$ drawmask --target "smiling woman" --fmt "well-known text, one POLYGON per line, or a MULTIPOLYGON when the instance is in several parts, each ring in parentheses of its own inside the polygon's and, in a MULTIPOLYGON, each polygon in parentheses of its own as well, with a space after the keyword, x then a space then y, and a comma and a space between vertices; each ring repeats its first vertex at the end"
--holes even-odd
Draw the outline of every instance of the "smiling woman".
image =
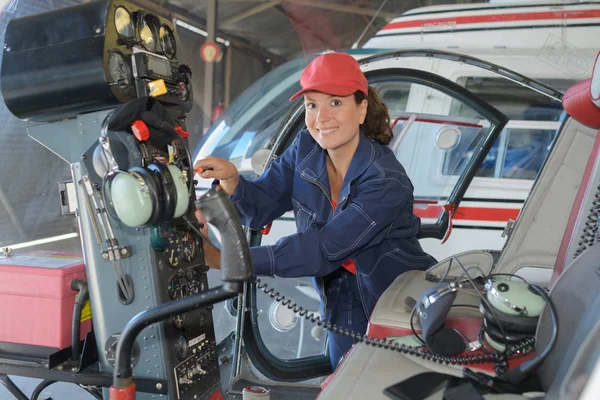
MULTIPOLYGON (((355 58, 345 53, 328 53, 314 59, 305 69, 300 80, 302 89, 289 100, 304 96, 306 130, 300 132, 293 145, 254 182, 246 181, 229 161, 214 157, 207 157, 196 162, 195 169, 203 168, 202 177, 219 179, 221 187, 230 195, 246 226, 258 230, 291 209, 296 216, 297 233, 284 237, 274 245, 251 247, 252 261, 257 275, 274 275, 282 277, 311 277, 321 301, 321 313, 326 320, 342 328, 361 334, 366 332, 368 318, 380 295, 398 275, 408 270, 425 269, 436 261, 423 251, 417 239, 420 221, 413 213, 413 186, 403 167, 388 146, 392 138, 389 114, 374 90, 370 88, 355 58)), ((332 367, 336 368, 339 360, 355 341, 351 338, 330 332, 328 344, 332 367)), ((218 267, 218 250, 205 241, 206 260, 213 267, 218 267)))

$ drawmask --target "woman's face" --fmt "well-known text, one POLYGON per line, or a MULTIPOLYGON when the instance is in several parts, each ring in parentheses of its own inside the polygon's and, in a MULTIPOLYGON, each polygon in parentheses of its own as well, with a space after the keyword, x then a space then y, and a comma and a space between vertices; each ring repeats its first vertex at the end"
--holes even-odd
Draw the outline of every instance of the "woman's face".
POLYGON ((314 91, 309 91, 304 94, 304 99, 306 111, 305 116, 305 121, 308 129, 311 135, 318 144, 325 150, 337 150, 342 148, 347 144, 351 143, 359 138, 360 126, 364 121, 366 116, 368 102, 365 100, 357 105, 353 95, 342 97, 314 91))

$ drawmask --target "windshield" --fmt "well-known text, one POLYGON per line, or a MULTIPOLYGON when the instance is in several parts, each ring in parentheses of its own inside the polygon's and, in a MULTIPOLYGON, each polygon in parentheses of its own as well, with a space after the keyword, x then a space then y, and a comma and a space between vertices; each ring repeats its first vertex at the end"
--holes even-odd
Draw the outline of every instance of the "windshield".
POLYGON ((240 169, 250 173, 250 168, 246 165, 242 165, 243 160, 248 160, 255 151, 263 147, 274 136, 274 132, 289 107, 289 99, 296 91, 300 90, 299 79, 301 72, 310 60, 309 57, 301 57, 288 62, 270 72, 250 86, 221 116, 213 125, 199 145, 198 153, 196 158, 202 158, 209 155, 228 159, 240 169))

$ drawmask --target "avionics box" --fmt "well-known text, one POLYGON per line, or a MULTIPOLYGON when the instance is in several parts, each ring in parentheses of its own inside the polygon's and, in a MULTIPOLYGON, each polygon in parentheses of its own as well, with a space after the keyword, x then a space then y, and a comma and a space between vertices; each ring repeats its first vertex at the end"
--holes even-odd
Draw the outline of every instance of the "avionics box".
MULTIPOLYGON (((72 320, 75 299, 78 292, 72 290, 69 285, 73 279, 86 280, 84 263, 81 254, 44 251, 38 251, 21 255, 0 257, 0 342, 6 342, 49 347, 62 349, 71 345, 72 320)), ((91 319, 88 302, 84 308, 80 333, 83 340, 91 328, 91 319)))

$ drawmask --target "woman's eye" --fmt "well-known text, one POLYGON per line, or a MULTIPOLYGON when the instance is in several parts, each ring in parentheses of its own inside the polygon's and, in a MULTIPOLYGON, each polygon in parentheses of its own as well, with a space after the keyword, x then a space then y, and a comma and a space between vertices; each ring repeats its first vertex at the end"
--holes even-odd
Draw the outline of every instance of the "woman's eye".
POLYGON ((338 106, 342 104, 340 100, 336 99, 335 99, 330 103, 334 106, 338 106))
POLYGON ((314 109, 315 107, 316 106, 312 103, 307 104, 305 105, 306 109, 314 109))

